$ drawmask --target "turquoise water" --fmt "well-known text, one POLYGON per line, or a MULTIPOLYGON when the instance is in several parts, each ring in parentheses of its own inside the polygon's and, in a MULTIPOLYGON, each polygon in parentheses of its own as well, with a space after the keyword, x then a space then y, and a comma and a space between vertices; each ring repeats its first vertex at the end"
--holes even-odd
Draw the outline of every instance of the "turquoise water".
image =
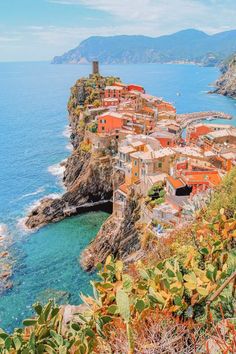
MULTIPOLYGON (((95 235, 103 221, 107 218, 108 214, 101 212, 88 213, 46 227, 32 234, 26 233, 22 227, 22 219, 30 207, 44 196, 61 194, 63 190, 60 180, 60 169, 57 164, 69 155, 68 140, 64 133, 67 122, 66 106, 70 87, 78 78, 89 74, 90 66, 51 65, 47 63, 0 63, 0 205, 0 234, 4 234, 6 239, 12 241, 11 252, 14 263, 13 288, 0 297, 0 326, 9 329, 20 324, 22 319, 30 314, 30 306, 36 299, 45 299, 51 294, 64 295, 59 300, 78 304, 80 300, 79 292, 90 292, 89 281, 92 277, 81 270, 78 261, 80 253, 95 235), (59 290, 68 293, 58 293, 59 290)), ((236 116, 236 104, 234 100, 216 95, 208 95, 209 86, 219 75, 217 68, 204 68, 188 65, 152 65, 103 66, 101 70, 104 75, 118 75, 126 82, 143 84, 148 92, 174 102, 179 112, 206 110, 221 110, 236 116), (177 91, 182 95, 176 96, 177 91)), ((232 123, 236 123, 235 118, 232 123)))

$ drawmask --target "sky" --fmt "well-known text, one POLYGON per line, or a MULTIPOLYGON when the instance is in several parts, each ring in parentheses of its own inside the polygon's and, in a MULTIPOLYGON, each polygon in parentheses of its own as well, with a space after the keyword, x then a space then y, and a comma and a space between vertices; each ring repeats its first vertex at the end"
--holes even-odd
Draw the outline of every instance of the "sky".
POLYGON ((155 37, 165 34, 169 34, 183 29, 192 28, 199 29, 211 34, 236 28, 236 0, 115 0, 0 0, 0 61, 32 61, 51 60, 55 55, 59 55, 77 46, 83 40, 93 35, 141 34, 155 37))

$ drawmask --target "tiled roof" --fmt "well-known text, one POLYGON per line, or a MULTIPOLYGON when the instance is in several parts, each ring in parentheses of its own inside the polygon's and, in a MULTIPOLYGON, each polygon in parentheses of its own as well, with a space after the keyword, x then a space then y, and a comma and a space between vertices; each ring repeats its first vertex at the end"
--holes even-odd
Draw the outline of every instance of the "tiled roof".
POLYGON ((184 186, 184 184, 181 180, 173 178, 172 176, 168 176, 167 179, 170 184, 176 189, 180 188, 184 186))

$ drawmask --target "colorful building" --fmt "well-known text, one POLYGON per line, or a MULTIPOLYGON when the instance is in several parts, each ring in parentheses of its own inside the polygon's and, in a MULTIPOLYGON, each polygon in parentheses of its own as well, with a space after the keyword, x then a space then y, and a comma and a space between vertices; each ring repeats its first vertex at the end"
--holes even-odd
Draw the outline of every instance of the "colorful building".
POLYGON ((98 127, 97 132, 100 133, 110 133, 116 130, 118 130, 120 129, 126 124, 127 120, 127 119, 122 116, 124 115, 114 112, 108 112, 103 114, 98 117, 98 127))

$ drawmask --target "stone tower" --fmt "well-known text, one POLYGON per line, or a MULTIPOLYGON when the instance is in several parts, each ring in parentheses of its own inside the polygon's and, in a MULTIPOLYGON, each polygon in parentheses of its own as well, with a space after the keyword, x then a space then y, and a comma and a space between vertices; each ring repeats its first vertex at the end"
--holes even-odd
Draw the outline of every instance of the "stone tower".
POLYGON ((97 61, 93 61, 92 64, 92 71, 93 75, 99 74, 99 62, 97 61))

